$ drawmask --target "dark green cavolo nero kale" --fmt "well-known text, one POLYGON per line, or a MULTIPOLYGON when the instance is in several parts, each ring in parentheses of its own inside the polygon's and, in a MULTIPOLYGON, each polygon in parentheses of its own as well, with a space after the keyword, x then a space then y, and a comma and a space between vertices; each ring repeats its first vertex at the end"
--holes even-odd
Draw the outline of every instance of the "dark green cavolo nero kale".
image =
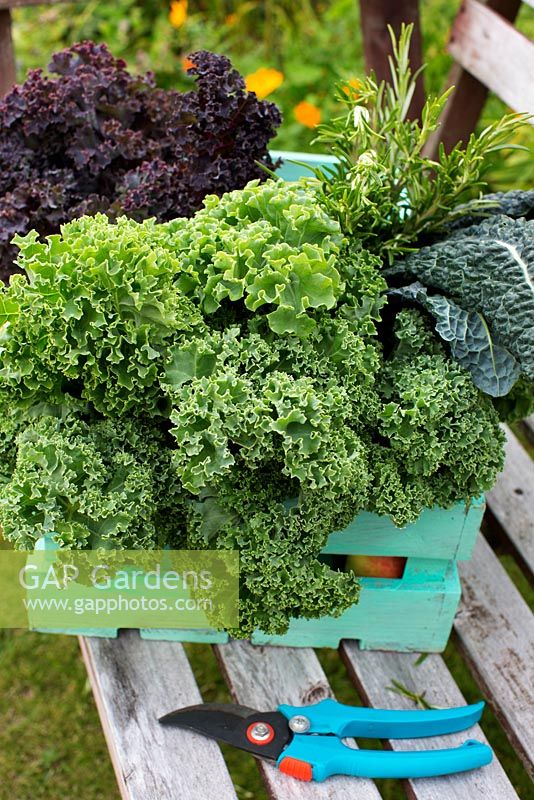
POLYGON ((385 272, 390 279, 417 281, 392 292, 422 304, 437 320, 436 331, 450 343, 451 353, 471 374, 476 385, 489 394, 502 399, 499 404, 502 410, 511 406, 506 397, 520 376, 522 380, 516 395, 526 399, 530 393, 530 403, 524 403, 526 409, 534 403, 534 220, 495 215, 476 224, 462 228, 443 239, 420 249, 395 264, 385 272))
POLYGON ((269 633, 282 633, 293 616, 339 615, 357 599, 358 583, 353 574, 334 571, 318 557, 330 532, 344 528, 362 508, 388 515, 400 526, 416 519, 423 508, 468 500, 491 486, 502 463, 502 437, 493 403, 474 386, 468 373, 451 359, 418 309, 399 312, 392 343, 384 350, 378 335, 387 288, 377 256, 343 239, 338 224, 324 212, 309 181, 287 184, 272 180, 218 197, 210 196, 194 217, 161 224, 122 219, 113 225, 103 215, 72 222, 41 244, 34 234, 19 239, 21 274, 0 291, 1 407, 0 447, 5 456, 0 488, 0 525, 17 547, 31 546, 38 535, 48 532, 64 547, 112 546, 153 548, 166 544, 183 548, 238 549, 241 562, 240 627, 231 634, 245 637, 258 627, 269 633))

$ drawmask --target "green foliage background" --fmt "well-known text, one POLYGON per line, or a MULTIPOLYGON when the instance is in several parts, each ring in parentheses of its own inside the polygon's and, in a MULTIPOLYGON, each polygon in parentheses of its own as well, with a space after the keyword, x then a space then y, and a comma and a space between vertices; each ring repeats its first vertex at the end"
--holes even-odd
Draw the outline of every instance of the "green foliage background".
MULTIPOLYGON (((23 78, 28 68, 44 67, 55 50, 84 38, 106 41, 115 55, 125 58, 133 71, 153 70, 160 86, 188 88, 191 82, 183 73, 182 59, 195 49, 208 49, 227 54, 245 76, 264 66, 283 72, 284 82, 268 97, 279 104, 284 114, 284 123, 275 144, 279 149, 309 150, 314 131, 295 121, 294 108, 303 99, 320 108, 325 121, 334 110, 333 87, 340 78, 353 79, 360 77, 364 70, 358 1, 349 0, 189 0, 187 20, 178 30, 169 23, 169 0, 92 0, 50 6, 40 6, 14 11, 19 80, 23 78)), ((429 64, 425 78, 427 91, 437 92, 442 88, 451 60, 445 49, 450 28, 460 3, 446 0, 422 0, 420 4, 424 58, 429 64)), ((493 188, 528 187, 534 181, 534 164, 530 154, 515 151, 504 165, 500 156, 490 176, 493 188)), ((522 4, 517 27, 530 38, 534 38, 534 9, 522 4)), ((493 97, 488 103, 481 124, 499 118, 505 110, 504 104, 493 97)), ((534 146, 534 132, 527 129, 521 135, 521 144, 534 146)))

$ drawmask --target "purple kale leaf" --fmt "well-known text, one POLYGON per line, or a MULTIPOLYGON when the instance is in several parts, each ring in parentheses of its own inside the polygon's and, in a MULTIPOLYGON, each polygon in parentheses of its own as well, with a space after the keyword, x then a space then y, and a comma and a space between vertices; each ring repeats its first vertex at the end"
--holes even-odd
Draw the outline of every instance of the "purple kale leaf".
POLYGON ((54 55, 48 69, 53 77, 46 77, 40 69, 30 72, 25 83, 14 88, 0 104, 0 279, 16 271, 14 247, 9 243, 15 233, 23 234, 34 227, 42 236, 57 232, 62 223, 83 214, 106 213, 112 218, 124 213, 139 220, 153 216, 162 221, 195 213, 205 196, 243 187, 250 179, 267 177, 258 163, 274 168, 266 147, 282 119, 276 106, 246 91, 244 80, 226 57, 203 51, 192 54, 190 73, 196 78, 196 87, 190 92, 156 89, 152 75, 134 76, 128 72, 124 61, 114 58, 105 45, 83 42, 54 55))

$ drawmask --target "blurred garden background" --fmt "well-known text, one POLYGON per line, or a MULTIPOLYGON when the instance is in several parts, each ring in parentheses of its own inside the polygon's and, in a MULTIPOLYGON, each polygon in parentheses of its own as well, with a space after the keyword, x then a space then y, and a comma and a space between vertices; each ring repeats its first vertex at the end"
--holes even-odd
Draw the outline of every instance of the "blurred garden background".
MULTIPOLYGON (((114 55, 125 59, 132 71, 154 71, 159 86, 188 88, 193 82, 185 73, 188 54, 200 48, 227 54, 247 79, 248 88, 280 105, 285 119, 274 145, 277 149, 311 150, 315 126, 335 112, 332 88, 341 77, 356 82, 364 69, 358 0, 243 0, 239 3, 216 0, 91 0, 15 10, 13 17, 18 79, 23 80, 29 68, 46 67, 52 53, 83 38, 107 43, 114 55)), ((0 800, 35 800, 46 799, 116 800, 119 796, 105 743, 75 639, 0 630, 0 800)), ((424 61, 431 62, 425 74, 426 91, 435 92, 443 86, 451 61, 446 51, 447 36, 460 1, 424 0, 420 3, 424 61)), ((534 128, 525 127, 516 143, 531 149, 512 151, 496 161, 488 177, 493 189, 531 188, 534 183, 534 128)), ((483 727, 521 797, 528 798, 531 785, 493 715, 489 712, 483 727)), ((205 701, 229 699, 209 647, 187 646, 205 701)), ((224 749, 241 800, 261 800, 266 797, 252 757, 224 749)), ((320 657, 339 700, 354 704, 359 701, 337 658, 325 651, 320 657)), ((453 641, 444 656, 468 702, 478 699, 480 695, 453 641)), ((525 598, 532 601, 532 591, 511 555, 501 552, 499 557, 525 598)), ((516 27, 534 39, 534 10, 524 3, 516 27)), ((504 113, 505 106, 493 96, 487 103, 480 126, 504 113)), ((390 781, 380 787, 386 800, 400 800, 405 794, 399 783, 390 781)), ((431 687, 421 687, 431 700, 431 687)))
MULTIPOLYGON (((237 69, 247 78, 247 86, 261 98, 268 97, 282 108, 284 123, 274 144, 276 149, 313 150, 314 127, 335 112, 333 87, 340 78, 357 81, 364 68, 359 6, 356 0, 202 0, 90 0, 88 2, 58 3, 51 6, 37 6, 14 11, 14 31, 19 81, 24 78, 29 68, 46 67, 52 52, 82 39, 106 42, 115 56, 124 58, 134 72, 154 71, 158 86, 187 89, 194 82, 184 71, 189 53, 206 48, 229 56, 237 69)), ((423 0, 420 4, 424 59, 428 64, 425 81, 427 91, 438 92, 443 86, 452 60, 445 50, 449 31, 460 4, 458 0, 423 0)), ((499 157, 489 176, 493 189, 528 188, 534 183, 534 164, 529 154, 519 150, 499 157)), ((523 2, 516 26, 530 38, 534 38, 534 9, 523 2)), ((502 115, 505 105, 492 96, 487 104, 479 126, 502 115)), ((534 129, 526 126, 517 144, 534 146, 534 129)))

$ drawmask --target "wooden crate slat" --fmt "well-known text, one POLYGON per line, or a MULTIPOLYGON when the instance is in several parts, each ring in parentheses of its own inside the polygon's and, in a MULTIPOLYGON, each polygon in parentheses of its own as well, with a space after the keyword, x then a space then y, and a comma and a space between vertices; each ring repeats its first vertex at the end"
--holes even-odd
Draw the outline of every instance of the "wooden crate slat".
POLYGON ((448 48, 455 59, 465 69, 493 91, 515 111, 534 113, 534 107, 534 44, 498 14, 488 7, 475 0, 464 0, 454 23, 448 48))
POLYGON ((156 719, 163 714, 180 707, 201 702, 201 696, 182 646, 173 642, 150 642, 140 639, 137 631, 123 631, 118 639, 80 638, 80 643, 122 796, 126 800, 204 800, 215 797, 219 800, 236 800, 236 794, 218 745, 213 741, 193 732, 161 726, 156 719))
POLYGON ((471 561, 459 564, 462 581, 462 601, 454 626, 458 641, 477 680, 485 692, 518 755, 522 758, 527 770, 534 776, 534 707, 532 703, 532 688, 534 684, 534 626, 531 612, 484 538, 480 535, 471 561))
MULTIPOLYGON (((304 705, 319 701, 332 695, 327 679, 313 650, 309 649, 296 650, 282 647, 255 647, 244 641, 235 641, 228 644, 213 646, 233 697, 239 703, 262 711, 273 710, 281 703, 304 705)), ((265 762, 257 761, 271 800, 353 800, 379 800, 380 795, 373 781, 358 778, 334 777, 323 783, 302 783, 281 773, 278 769, 265 762)))
MULTIPOLYGON (((412 701, 386 689, 394 679, 413 692, 420 693, 424 691, 427 701, 433 705, 444 707, 465 705, 465 700, 441 657, 436 654, 428 656, 420 665, 416 666, 417 655, 366 651, 359 650, 356 642, 344 641, 341 646, 340 653, 363 699, 374 707, 394 709, 411 709, 415 707, 412 701)), ((412 780, 408 782, 408 796, 416 800, 481 800, 492 797, 502 800, 517 800, 517 795, 499 762, 495 757, 491 764, 483 769, 467 773, 436 778, 412 780)), ((488 742, 478 724, 469 730, 445 736, 408 740, 390 740, 389 744, 393 750, 426 750, 459 746, 469 737, 488 742)))
POLYGON ((499 477, 495 486, 487 496, 488 506, 506 533, 524 564, 532 575, 534 571, 534 462, 509 428, 505 428, 506 438, 506 461, 504 470, 499 477))

